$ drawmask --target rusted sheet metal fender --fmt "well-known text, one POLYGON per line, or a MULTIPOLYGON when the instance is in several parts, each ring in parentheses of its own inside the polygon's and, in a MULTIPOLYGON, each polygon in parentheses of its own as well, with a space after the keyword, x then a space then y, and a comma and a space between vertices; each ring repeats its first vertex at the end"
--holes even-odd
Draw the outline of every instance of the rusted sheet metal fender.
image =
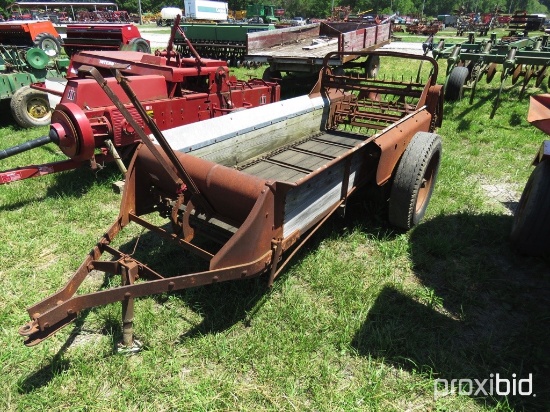
MULTIPOLYGON (((214 270, 226 267, 236 266, 243 263, 243 261, 248 262, 254 261, 267 254, 272 248, 272 240, 280 238, 283 230, 275 225, 275 192, 268 182, 263 189, 255 204, 247 218, 235 234, 217 253, 210 262, 210 269, 214 270)), ((271 254, 269 259, 265 259, 265 270, 271 265, 271 254)), ((242 276, 252 275, 252 273, 243 272, 242 276)))
POLYGON ((409 143, 416 132, 431 130, 430 126, 432 121, 432 117, 429 111, 424 108, 404 118, 400 121, 384 131, 374 142, 380 147, 381 153, 376 175, 376 181, 378 185, 382 185, 390 179, 395 168, 398 162, 409 143))
POLYGON ((539 95, 531 96, 530 99, 529 109, 527 119, 529 123, 530 123, 545 133, 550 135, 550 94, 541 94, 539 95))
POLYGON ((441 127, 443 118, 443 113, 444 93, 442 85, 434 85, 429 88, 428 93, 426 99, 426 105, 429 112, 432 113, 433 118, 431 131, 429 132, 433 131, 433 127, 441 127))
MULTIPOLYGON (((218 219, 237 225, 239 229, 210 261, 210 270, 225 268, 240 265, 244 262, 253 262, 271 251, 271 240, 278 237, 282 230, 279 225, 275 225, 275 191, 272 183, 251 175, 184 153, 176 152, 179 159, 186 167, 198 187, 212 206, 218 219)), ((134 210, 139 213, 148 211, 150 199, 146 198, 150 182, 165 193, 174 193, 174 188, 165 172, 147 147, 141 146, 135 158, 136 160, 129 172, 131 177, 136 169, 138 173, 128 185, 135 194, 130 199, 136 199, 136 205, 124 208, 128 210, 134 210), (139 183, 134 182, 139 178, 139 183)), ((271 261, 265 261, 266 267, 271 261)))

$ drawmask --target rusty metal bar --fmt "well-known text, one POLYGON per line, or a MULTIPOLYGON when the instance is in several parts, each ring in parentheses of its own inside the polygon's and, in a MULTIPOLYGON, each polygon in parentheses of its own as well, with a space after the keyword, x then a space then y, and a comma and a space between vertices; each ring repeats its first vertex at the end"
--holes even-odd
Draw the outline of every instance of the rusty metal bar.
MULTIPOLYGON (((134 344, 133 328, 134 312, 134 299, 132 298, 130 293, 126 293, 125 298, 122 302, 122 311, 123 333, 121 345, 125 348, 132 348, 134 344)), ((137 277, 138 267, 136 261, 130 258, 125 258, 121 263, 121 286, 133 285, 137 277)))
MULTIPOLYGON (((83 295, 73 296, 77 289, 70 281, 66 286, 71 288, 73 294, 70 298, 56 301, 56 305, 42 312, 35 312, 32 316, 33 320, 18 330, 20 334, 27 337, 25 345, 34 346, 53 334, 74 320, 78 312, 87 309, 133 298, 168 292, 225 281, 255 276, 266 270, 266 262, 270 262, 272 257, 271 250, 254 261, 227 268, 177 276, 172 278, 166 278, 140 283, 128 284, 119 287, 83 295)), ((134 259, 130 258, 138 267, 147 267, 143 264, 134 259)))
POLYGON ((310 155, 322 158, 326 160, 331 160, 337 157, 333 156, 332 156, 317 152, 296 147, 294 147, 290 150, 297 152, 308 155, 310 155))
POLYGON ((314 141, 321 143, 327 144, 345 149, 350 149, 354 147, 354 145, 349 145, 337 142, 335 142, 325 139, 319 137, 317 138, 313 138, 309 140, 314 141))
POLYGON ((150 223, 134 214, 129 213, 129 219, 134 222, 144 227, 149 230, 154 232, 166 239, 174 242, 185 249, 194 253, 200 257, 204 259, 209 261, 214 255, 208 251, 204 250, 193 244, 182 239, 177 237, 177 235, 171 233, 161 228, 150 223))
POLYGON ((181 16, 179 14, 176 16, 176 20, 173 28, 176 27, 178 31, 183 38, 190 51, 194 56, 199 66, 203 64, 202 60, 199 54, 194 47, 190 41, 186 36, 180 25, 181 16))
MULTIPOLYGON (((190 191, 196 198, 196 202, 210 215, 214 214, 213 209, 209 203, 200 192, 200 191, 191 177, 185 169, 162 133, 155 121, 149 116, 136 95, 129 85, 129 80, 121 75, 117 69, 116 78, 121 87, 132 103, 134 107, 138 112, 143 120, 149 128, 161 147, 180 176, 188 187, 190 191)), ((148 137, 145 138, 149 141, 148 137)))
POLYGON ((375 121, 391 124, 397 121, 403 117, 399 115, 386 114, 382 113, 364 112, 356 110, 352 110, 348 111, 344 110, 337 110, 334 114, 344 117, 349 117, 375 121))
MULTIPOLYGON (((152 141, 148 137, 143 130, 117 96, 110 88, 107 83, 107 82, 95 67, 83 65, 79 69, 80 71, 91 75, 96 81, 119 110, 124 117, 140 137, 143 142, 155 156, 159 162, 166 170, 172 180, 178 185, 182 185, 183 181, 179 178, 173 169, 166 162, 160 154, 152 141)), ((141 104, 137 105, 141 107, 141 104)))

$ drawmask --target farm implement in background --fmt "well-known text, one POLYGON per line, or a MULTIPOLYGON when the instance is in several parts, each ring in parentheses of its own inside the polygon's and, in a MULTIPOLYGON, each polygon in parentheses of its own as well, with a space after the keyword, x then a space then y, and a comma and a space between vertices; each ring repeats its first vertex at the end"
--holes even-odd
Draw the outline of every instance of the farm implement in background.
POLYGON ((274 79, 282 79, 283 73, 301 76, 311 76, 315 78, 324 65, 324 58, 327 54, 335 52, 332 56, 340 60, 331 62, 332 67, 336 70, 342 71, 344 64, 357 59, 355 52, 363 52, 376 49, 390 42, 391 36, 391 22, 382 23, 322 22, 318 24, 313 24, 260 32, 248 33, 247 38, 247 53, 245 60, 257 64, 269 64, 268 68, 264 71, 263 78, 267 80, 274 79))
POLYGON ((132 24, 118 24, 82 23, 80 24, 69 24, 66 28, 66 37, 63 44, 66 54, 70 57, 75 53, 84 50, 129 50, 147 53, 151 53, 150 42, 142 38, 138 28, 132 24))
POLYGON ((274 24, 249 24, 243 23, 227 24, 205 23, 182 23, 180 27, 185 34, 185 38, 181 33, 177 32, 174 43, 180 53, 184 56, 191 56, 192 52, 186 39, 190 41, 197 52, 202 56, 209 58, 218 59, 227 61, 229 65, 234 67, 239 66, 244 63, 244 57, 247 53, 247 34, 256 32, 276 30, 274 24))
POLYGON ((59 57, 61 49, 61 38, 50 21, 14 21, 0 23, 0 100, 10 100, 11 115, 21 127, 31 127, 49 124, 51 114, 49 108, 48 99, 45 93, 31 89, 29 85, 39 82, 43 82, 48 78, 64 76, 69 64, 69 59, 59 57))
POLYGON ((61 37, 50 20, 43 21, 16 21, 0 22, 0 44, 5 46, 34 47, 42 49, 48 56, 53 57, 58 55, 61 50, 62 41, 61 37))
POLYGON ((192 55, 186 38, 192 43, 194 48, 202 55, 207 57, 226 60, 230 66, 250 65, 257 66, 268 64, 264 79, 280 79, 283 73, 296 73, 316 75, 323 65, 323 58, 330 52, 338 51, 344 53, 347 60, 355 59, 347 52, 372 50, 390 42, 391 32, 391 22, 380 23, 320 22, 322 23, 282 28, 277 28, 272 24, 201 24, 185 23, 180 26, 186 37, 178 33, 175 38, 175 44, 182 55, 192 55))
POLYGON ((83 51, 73 56, 66 86, 61 94, 61 100, 52 113, 49 134, 17 146, 0 150, 0 160, 51 142, 56 143, 69 160, 39 165, 31 165, 0 172, 0 184, 76 168, 88 164, 94 169, 104 162, 121 157, 129 157, 140 139, 137 129, 143 128, 147 133, 151 132, 150 126, 139 117, 138 111, 117 85, 112 70, 116 69, 130 80, 138 100, 154 123, 161 130, 224 115, 235 111, 272 103, 280 99, 280 86, 256 78, 241 82, 229 74, 229 70, 224 61, 196 58, 181 58, 173 51, 167 50, 154 55, 131 51, 83 51), (114 91, 133 117, 132 123, 124 119, 119 108, 114 105, 102 86, 89 76, 92 69, 102 74, 107 85, 114 91))
POLYGON ((9 99, 12 116, 19 126, 26 128, 48 125, 51 120, 51 107, 47 93, 33 85, 43 85, 50 80, 57 81, 66 77, 70 59, 60 55, 62 45, 69 57, 81 50, 131 50, 150 53, 149 42, 142 38, 137 27, 131 24, 72 24, 67 26, 67 36, 63 42, 52 23, 47 21, 25 21, 0 23, 0 99, 9 99))
POLYGON ((549 35, 545 34, 541 36, 528 37, 526 33, 518 36, 514 31, 511 36, 506 36, 497 41, 496 34, 492 33, 489 39, 479 40, 475 39, 474 33, 469 33, 467 42, 453 43, 442 38, 432 50, 433 57, 436 59, 447 58, 447 75, 445 87, 445 101, 455 101, 461 99, 465 89, 470 89, 470 105, 474 99, 477 85, 484 76, 488 84, 492 81, 499 71, 501 84, 496 98, 493 103, 490 118, 493 118, 499 105, 506 80, 510 77, 513 86, 521 81, 520 99, 522 98, 526 89, 531 82, 538 87, 548 75, 547 70, 550 60, 550 52, 549 35))

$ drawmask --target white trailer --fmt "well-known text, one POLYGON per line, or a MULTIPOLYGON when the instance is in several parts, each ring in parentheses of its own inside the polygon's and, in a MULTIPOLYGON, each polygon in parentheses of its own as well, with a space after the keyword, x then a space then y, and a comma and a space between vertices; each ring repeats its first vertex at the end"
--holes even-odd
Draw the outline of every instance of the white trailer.
POLYGON ((201 0, 184 0, 184 7, 186 19, 215 21, 225 21, 228 17, 228 3, 224 2, 201 0))

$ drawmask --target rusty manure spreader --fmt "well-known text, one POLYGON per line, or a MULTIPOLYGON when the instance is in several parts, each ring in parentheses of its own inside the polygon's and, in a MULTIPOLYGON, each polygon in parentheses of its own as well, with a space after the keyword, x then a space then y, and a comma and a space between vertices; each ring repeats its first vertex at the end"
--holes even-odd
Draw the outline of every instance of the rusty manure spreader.
MULTIPOLYGON (((389 195, 389 222, 404 231, 418 224, 424 215, 433 191, 441 159, 441 138, 434 131, 442 122, 443 87, 437 84, 437 63, 430 57, 375 51, 359 53, 353 63, 334 73, 329 62, 342 56, 327 55, 317 83, 310 94, 191 124, 161 131, 132 93, 133 83, 119 73, 116 78, 147 127, 141 127, 113 92, 113 100, 128 123, 133 126, 142 139, 129 165, 119 215, 65 285, 59 291, 27 309, 31 320, 18 330, 28 346, 36 345, 74 320, 81 311, 115 302, 122 302, 122 348, 135 347, 133 324, 135 299, 205 285, 266 275, 269 286, 309 238, 336 212, 344 212, 347 199, 362 186, 387 187, 389 195), (129 225, 136 225, 173 243, 181 252, 177 275, 168 277, 117 247, 117 235, 129 225), (120 286, 103 288, 91 293, 77 293, 92 271, 121 277, 120 286), (364 61, 374 55, 381 68, 399 69, 399 76, 370 76, 364 61), (205 271, 185 270, 192 254, 205 260, 205 271), (425 72, 425 80, 418 81, 417 70, 421 66, 425 72), (410 79, 401 74, 411 70, 410 79)), ((97 82, 104 81, 96 74, 97 82)))
POLYGON ((114 159, 129 158, 140 139, 135 128, 145 128, 146 133, 150 132, 147 125, 117 83, 111 71, 116 69, 131 81, 133 92, 146 110, 148 117, 153 118, 156 126, 162 130, 227 114, 235 110, 247 109, 280 100, 280 85, 259 79, 239 80, 229 72, 226 62, 220 60, 204 59, 197 54, 193 57, 183 58, 172 49, 172 41, 167 49, 154 55, 137 51, 82 51, 72 56, 66 79, 60 79, 59 87, 46 83, 48 93, 59 100, 51 116, 49 134, 17 146, 0 150, 0 160, 52 142, 67 156, 67 160, 38 165, 31 165, 0 171, 0 184, 77 168, 86 165, 96 170, 103 163, 114 159), (114 105, 106 90, 116 95, 132 116, 132 122, 122 116, 120 109, 114 105), (97 82, 92 73, 100 75, 105 81, 105 85, 97 82))

